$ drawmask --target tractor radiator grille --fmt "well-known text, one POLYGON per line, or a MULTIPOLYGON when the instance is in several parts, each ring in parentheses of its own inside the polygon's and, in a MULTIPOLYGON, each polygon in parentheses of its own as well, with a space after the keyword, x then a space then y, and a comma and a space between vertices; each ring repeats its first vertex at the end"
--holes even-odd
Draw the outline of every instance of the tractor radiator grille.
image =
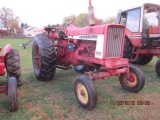
POLYGON ((109 27, 108 29, 108 33, 106 45, 106 58, 111 57, 119 57, 121 55, 122 49, 123 45, 122 47, 123 41, 123 34, 124 36, 123 30, 124 30, 123 28, 109 27))

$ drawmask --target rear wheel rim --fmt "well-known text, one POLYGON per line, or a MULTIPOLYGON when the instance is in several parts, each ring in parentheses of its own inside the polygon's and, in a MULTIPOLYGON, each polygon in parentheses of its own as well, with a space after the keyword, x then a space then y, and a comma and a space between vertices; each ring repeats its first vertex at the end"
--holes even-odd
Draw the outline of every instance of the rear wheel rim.
POLYGON ((131 73, 130 76, 130 78, 125 80, 125 83, 130 87, 135 87, 136 86, 138 82, 137 77, 135 74, 131 73))
POLYGON ((41 67, 41 63, 40 60, 41 62, 40 56, 40 52, 39 48, 37 44, 35 44, 34 47, 34 62, 36 70, 38 70, 39 71, 41 67))
POLYGON ((79 100, 82 104, 87 104, 88 100, 89 100, 88 93, 86 88, 82 83, 78 83, 77 86, 76 90, 77 88, 77 96, 79 100))

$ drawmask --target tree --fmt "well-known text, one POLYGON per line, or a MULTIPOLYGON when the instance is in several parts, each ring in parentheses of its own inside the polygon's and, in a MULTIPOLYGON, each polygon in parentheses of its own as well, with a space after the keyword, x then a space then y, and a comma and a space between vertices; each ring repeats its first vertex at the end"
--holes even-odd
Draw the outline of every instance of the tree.
POLYGON ((9 25, 10 29, 20 28, 19 27, 19 19, 20 18, 17 17, 13 18, 11 21, 10 19, 9 25))
POLYGON ((63 18, 63 22, 68 25, 71 23, 75 24, 74 21, 76 18, 76 16, 75 15, 71 15, 63 18))
MULTIPOLYGON (((73 24, 79 27, 84 27, 89 25, 89 20, 88 16, 89 18, 88 13, 81 13, 76 17, 75 15, 71 15, 64 18, 63 20, 68 22, 66 23, 69 24, 73 22, 73 24), (72 21, 75 20, 74 22, 72 21)), ((103 23, 103 21, 102 20, 95 17, 95 24, 98 25, 103 23)))
POLYGON ((16 33, 17 28, 19 28, 19 21, 20 21, 19 17, 15 16, 17 17, 13 17, 12 20, 9 21, 8 25, 10 28, 10 32, 14 34, 16 33))
POLYGON ((102 19, 95 18, 95 23, 96 25, 100 25, 104 23, 102 19))
POLYGON ((19 27, 24 28, 24 23, 21 23, 21 26, 19 27))
POLYGON ((10 8, 6 8, 4 7, 0 9, 0 16, 1 26, 7 28, 9 30, 10 27, 10 33, 14 33, 17 28, 19 28, 19 21, 20 21, 19 17, 15 16, 13 12, 10 8))
POLYGON ((107 19, 104 23, 107 24, 111 24, 115 22, 116 18, 117 17, 111 17, 107 19))
POLYGON ((13 20, 11 21, 10 22, 10 26, 9 24, 11 32, 14 33, 14 30, 17 28, 19 28, 19 23, 17 21, 13 20))
POLYGON ((10 27, 9 26, 10 21, 13 20, 13 12, 10 8, 6 8, 4 7, 0 9, 0 17, 1 25, 6 28, 10 27))
POLYGON ((77 26, 83 27, 89 25, 88 14, 86 13, 80 13, 77 17, 75 23, 76 27, 77 26))
POLYGON ((26 23, 25 22, 24 27, 25 29, 29 27, 30 26, 26 23))
MULTIPOLYGON (((76 25, 82 27, 90 25, 89 24, 89 18, 88 13, 81 13, 77 16, 76 21, 76 25)), ((103 23, 103 20, 101 19, 99 19, 95 17, 95 25, 99 25, 103 23)))

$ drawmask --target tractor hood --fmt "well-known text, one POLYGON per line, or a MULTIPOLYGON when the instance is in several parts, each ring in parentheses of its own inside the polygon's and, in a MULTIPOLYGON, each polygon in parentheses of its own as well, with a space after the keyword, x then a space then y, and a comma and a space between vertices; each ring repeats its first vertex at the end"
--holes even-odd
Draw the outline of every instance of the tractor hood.
POLYGON ((158 37, 159 39, 160 35, 160 26, 152 26, 154 27, 150 27, 149 30, 149 34, 150 38, 154 38, 158 37))
POLYGON ((68 36, 76 36, 81 35, 96 34, 104 34, 105 30, 107 30, 108 27, 112 26, 119 27, 117 26, 122 27, 122 25, 118 25, 116 24, 117 25, 113 24, 106 24, 104 25, 90 26, 85 27, 81 28, 75 28, 68 30, 68 36))
POLYGON ((160 34, 160 26, 154 26, 149 28, 149 33, 152 34, 160 34))

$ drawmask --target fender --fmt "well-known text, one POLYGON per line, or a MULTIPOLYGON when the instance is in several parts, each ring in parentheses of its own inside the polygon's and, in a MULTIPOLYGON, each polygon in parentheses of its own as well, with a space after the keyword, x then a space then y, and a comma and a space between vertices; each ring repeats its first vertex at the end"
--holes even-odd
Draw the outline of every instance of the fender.
POLYGON ((4 56, 8 53, 10 52, 11 48, 10 44, 9 44, 5 46, 4 51, 4 56))

